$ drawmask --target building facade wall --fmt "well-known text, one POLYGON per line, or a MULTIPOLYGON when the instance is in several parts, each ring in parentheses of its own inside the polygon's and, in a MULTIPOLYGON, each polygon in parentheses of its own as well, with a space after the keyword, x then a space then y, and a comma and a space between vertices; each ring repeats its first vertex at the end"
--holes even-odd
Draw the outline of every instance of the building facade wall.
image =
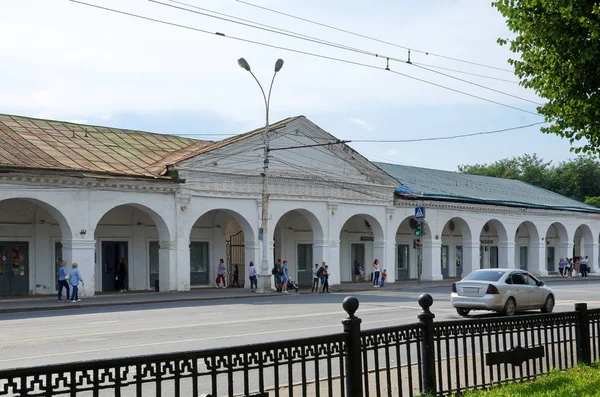
MULTIPOLYGON (((269 208, 269 267, 261 270, 268 274, 276 258, 288 259, 292 277, 298 279, 298 244, 312 244, 312 265, 324 261, 329 264, 331 284, 353 281, 353 243, 364 247, 363 267, 369 277, 375 258, 388 272, 388 282, 409 279, 437 280, 447 277, 460 277, 480 267, 523 267, 540 276, 557 269, 558 258, 576 255, 588 256, 592 269, 598 272, 600 225, 599 215, 581 213, 427 201, 417 203, 426 207, 426 233, 419 237, 422 249, 414 247, 414 232, 410 225, 416 202, 374 200, 336 195, 334 186, 330 199, 323 199, 323 187, 314 198, 300 190, 298 196, 273 195, 269 208), (408 264, 405 269, 399 269, 399 247, 407 253, 408 264), (422 271, 417 268, 418 256, 422 254, 422 271), (548 264, 548 254, 553 251, 553 262, 548 264)), ((103 289, 105 261, 101 247, 104 241, 123 241, 128 243, 129 287, 135 290, 152 289, 150 245, 158 243, 159 282, 161 291, 190 290, 190 247, 193 242, 208 243, 208 285, 214 282, 219 258, 228 259, 228 246, 231 236, 243 232, 245 266, 251 261, 260 268, 262 243, 259 239, 261 201, 257 195, 236 196, 188 190, 186 186, 163 186, 161 191, 148 190, 153 181, 108 188, 93 186, 65 186, 63 181, 43 188, 34 183, 4 184, 0 194, 0 241, 11 242, 26 241, 29 245, 28 294, 55 294, 56 244, 62 243, 62 258, 70 262, 79 261, 86 284, 84 294, 90 296, 103 289)), ((241 281, 247 285, 243 270, 241 281)))

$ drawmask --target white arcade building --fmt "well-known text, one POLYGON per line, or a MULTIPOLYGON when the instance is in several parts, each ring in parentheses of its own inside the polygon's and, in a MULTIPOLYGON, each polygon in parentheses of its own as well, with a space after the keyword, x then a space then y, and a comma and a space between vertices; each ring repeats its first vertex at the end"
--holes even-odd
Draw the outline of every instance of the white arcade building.
MULTIPOLYGON (((261 178, 263 159, 261 129, 217 142, 207 142, 165 135, 0 114, 0 138, 5 149, 0 156, 0 295, 54 294, 58 262, 78 262, 85 281, 85 295, 115 290, 116 265, 121 257, 128 262, 128 282, 130 290, 148 290, 158 279, 161 291, 180 291, 214 283, 219 258, 240 268, 240 280, 248 286, 244 271, 251 260, 260 268, 261 178)), ((346 145, 289 148, 338 141, 302 115, 280 121, 271 127, 271 148, 270 164, 269 185, 269 268, 261 271, 269 274, 275 258, 288 259, 292 276, 300 282, 310 282, 313 264, 323 261, 329 263, 331 285, 353 280, 353 262, 358 259, 369 274, 374 258, 388 271, 389 282, 418 278, 417 263, 422 263, 422 280, 456 277, 482 267, 521 267, 541 276, 555 271, 560 257, 588 256, 592 271, 598 271, 598 243, 600 236, 600 213, 599 209, 517 181, 473 176, 458 173, 371 162, 346 145), (426 233, 420 237, 422 259, 414 245, 415 207, 425 207, 426 233)))

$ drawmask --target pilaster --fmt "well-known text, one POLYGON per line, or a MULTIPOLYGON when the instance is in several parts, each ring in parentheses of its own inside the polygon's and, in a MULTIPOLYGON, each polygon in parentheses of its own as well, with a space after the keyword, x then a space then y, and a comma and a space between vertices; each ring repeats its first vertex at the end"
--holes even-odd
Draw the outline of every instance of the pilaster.
POLYGON ((93 239, 73 239, 71 240, 62 240, 63 254, 63 260, 67 261, 67 265, 70 269, 72 263, 77 262, 85 285, 80 287, 80 297, 87 297, 94 296, 96 288, 96 272, 95 255, 96 241, 93 239))
POLYGON ((529 270, 533 275, 538 276, 547 276, 548 272, 546 268, 546 244, 538 241, 530 242, 529 249, 529 262, 528 266, 529 270))
POLYGON ((464 277, 469 274, 476 270, 480 269, 480 241, 476 240, 471 241, 463 241, 463 266, 462 275, 456 275, 460 277, 464 277))
POLYGON ((515 268, 515 256, 516 254, 514 241, 500 241, 499 243, 498 262, 498 266, 502 268, 502 267, 507 268, 515 268))
POLYGON ((177 269, 176 265, 177 261, 177 241, 159 241, 159 288, 161 292, 165 292, 177 290, 177 269))
POLYGON ((422 240, 422 247, 423 251, 421 280, 428 281, 435 281, 444 279, 441 273, 441 241, 429 239, 427 240, 422 240))

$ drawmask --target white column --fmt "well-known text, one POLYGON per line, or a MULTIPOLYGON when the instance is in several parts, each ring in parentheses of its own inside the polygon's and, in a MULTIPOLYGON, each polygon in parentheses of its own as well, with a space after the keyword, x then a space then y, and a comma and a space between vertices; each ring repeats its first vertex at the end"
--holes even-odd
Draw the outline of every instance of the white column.
POLYGON ((442 280, 443 278, 441 271, 441 240, 421 240, 423 246, 422 271, 421 280, 428 281, 442 280))
POLYGON ((574 243, 572 242, 568 242, 560 241, 558 245, 558 260, 563 257, 566 261, 566 258, 572 258, 573 249, 574 243))
POLYGON ((250 280, 248 274, 249 263, 253 262, 257 275, 260 268, 260 241, 246 240, 244 242, 245 260, 246 272, 245 274, 246 280, 244 280, 244 288, 250 289, 250 280))
POLYGON ((588 256, 588 268, 590 272, 597 273, 600 269, 598 265, 599 247, 598 243, 593 242, 589 243, 584 244, 584 252, 583 256, 588 256))
POLYGON ((529 249, 529 262, 528 266, 529 270, 533 275, 540 276, 547 276, 548 272, 546 268, 546 244, 543 242, 536 241, 530 242, 529 249))
POLYGON ((464 277, 476 270, 480 269, 480 242, 476 240, 474 241, 463 241, 463 267, 462 274, 456 276, 464 277))
POLYGON ((510 241, 499 241, 498 263, 498 267, 503 268, 515 268, 515 243, 510 241))
POLYGON ((67 262, 67 266, 70 268, 73 262, 77 262, 79 265, 79 269, 85 284, 82 288, 80 284, 80 291, 79 295, 82 297, 89 297, 95 294, 96 275, 95 270, 95 253, 96 241, 93 239, 80 239, 75 240, 62 240, 63 252, 63 259, 67 262))
MULTIPOLYGON (((189 235, 186 237, 181 237, 177 238, 176 248, 175 246, 176 254, 176 266, 172 266, 175 268, 174 272, 171 268, 169 275, 173 275, 175 284, 173 286, 173 280, 169 280, 170 290, 185 291, 190 290, 191 279, 190 270, 190 242, 189 235)), ((162 269, 158 270, 162 272, 162 269)))
MULTIPOLYGON (((272 240, 268 242, 269 251, 267 255, 268 262, 263 264, 262 257, 263 243, 259 240, 260 249, 261 259, 257 265, 255 262, 255 266, 258 266, 257 271, 257 290, 267 293, 270 291, 275 289, 274 277, 271 272, 274 265, 273 257, 274 253, 274 241, 272 240)), ((263 238, 267 238, 264 235, 263 238)))
MULTIPOLYGON (((162 292, 167 292, 177 290, 177 269, 176 265, 177 261, 177 243, 168 241, 159 241, 159 290, 162 292)), ((189 285, 189 273, 188 275, 188 287, 189 285)), ((155 288, 152 284, 150 287, 155 288)), ((189 265, 189 258, 188 260, 188 267, 189 265)))
POLYGON ((387 240, 385 248, 385 262, 383 263, 382 272, 385 268, 387 271, 387 276, 386 283, 391 282, 395 282, 397 278, 396 271, 397 267, 396 258, 396 248, 395 232, 391 240, 389 239, 387 240))
MULTIPOLYGON (((314 263, 328 262, 328 258, 329 250, 328 251, 329 241, 327 240, 313 240, 313 263, 310 267, 314 266, 314 263)), ((335 273, 334 269, 338 269, 338 266, 332 267, 334 265, 329 263, 330 273, 335 273)))
POLYGON ((336 271, 332 272, 328 281, 330 285, 341 284, 341 275, 340 252, 340 239, 329 240, 328 250, 327 248, 328 253, 327 258, 328 256, 328 264, 330 269, 333 267, 336 271))

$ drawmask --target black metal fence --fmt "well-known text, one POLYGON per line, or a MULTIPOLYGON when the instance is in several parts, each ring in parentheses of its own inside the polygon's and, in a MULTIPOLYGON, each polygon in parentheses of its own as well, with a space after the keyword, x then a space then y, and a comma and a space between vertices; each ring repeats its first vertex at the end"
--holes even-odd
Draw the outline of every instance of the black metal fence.
POLYGON ((178 396, 318 396, 417 396, 425 392, 442 395, 532 378, 548 372, 552 368, 564 369, 600 359, 600 309, 588 310, 586 304, 577 304, 573 312, 437 322, 430 310, 433 300, 428 294, 418 298, 423 310, 415 324, 361 331, 361 319, 355 316, 359 303, 356 298, 349 297, 344 300, 343 306, 349 317, 342 322, 344 332, 325 336, 227 348, 84 362, 0 371, 0 396, 178 396))

